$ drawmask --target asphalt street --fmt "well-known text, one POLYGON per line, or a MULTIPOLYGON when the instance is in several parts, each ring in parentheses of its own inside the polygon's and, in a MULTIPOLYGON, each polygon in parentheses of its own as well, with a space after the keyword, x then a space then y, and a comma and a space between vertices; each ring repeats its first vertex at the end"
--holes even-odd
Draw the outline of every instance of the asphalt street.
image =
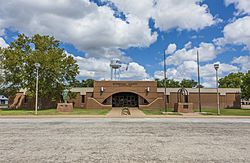
POLYGON ((250 162, 250 119, 238 118, 160 118, 31 118, 27 119, 21 118, 0 118, 0 162, 65 162, 105 162, 109 163, 116 162, 195 162, 250 162))

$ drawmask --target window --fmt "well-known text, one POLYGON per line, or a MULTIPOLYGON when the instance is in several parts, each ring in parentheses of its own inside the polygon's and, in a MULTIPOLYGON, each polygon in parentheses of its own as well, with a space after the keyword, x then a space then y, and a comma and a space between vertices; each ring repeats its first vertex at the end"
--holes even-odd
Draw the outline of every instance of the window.
POLYGON ((169 99, 169 95, 166 95, 166 103, 169 103, 171 101, 169 99))
POLYGON ((85 103, 85 95, 82 95, 81 98, 81 102, 84 103, 85 103))

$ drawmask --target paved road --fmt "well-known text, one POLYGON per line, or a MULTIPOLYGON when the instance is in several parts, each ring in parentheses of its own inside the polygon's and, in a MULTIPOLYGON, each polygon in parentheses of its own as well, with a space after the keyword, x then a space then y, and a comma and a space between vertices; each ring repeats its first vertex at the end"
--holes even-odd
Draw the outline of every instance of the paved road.
POLYGON ((250 119, 226 119, 204 118, 177 118, 133 119, 119 118, 115 119, 105 118, 87 118, 83 119, 73 118, 34 118, 32 119, 0 119, 0 162, 92 162, 169 162, 250 162, 250 119))

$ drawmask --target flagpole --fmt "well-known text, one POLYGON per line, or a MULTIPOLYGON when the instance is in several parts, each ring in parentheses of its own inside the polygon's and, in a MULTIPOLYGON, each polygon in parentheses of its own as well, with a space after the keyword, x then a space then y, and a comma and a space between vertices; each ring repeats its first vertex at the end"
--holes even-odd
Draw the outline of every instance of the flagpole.
POLYGON ((167 80, 166 73, 166 53, 164 49, 164 104, 165 110, 163 111, 167 112, 168 111, 167 106, 166 92, 166 78, 167 80))
POLYGON ((200 90, 201 92, 200 87, 201 87, 200 80, 200 65, 199 61, 200 63, 199 58, 199 52, 197 49, 197 65, 198 79, 198 102, 199 112, 201 112, 201 93, 200 90))

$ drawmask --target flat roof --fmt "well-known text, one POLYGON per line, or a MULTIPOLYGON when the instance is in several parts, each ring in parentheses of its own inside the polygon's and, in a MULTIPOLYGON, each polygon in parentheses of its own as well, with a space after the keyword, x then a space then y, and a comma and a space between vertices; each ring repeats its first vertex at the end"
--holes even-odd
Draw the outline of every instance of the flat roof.
MULTIPOLYGON (((241 89, 239 88, 219 88, 218 90, 221 95, 228 93, 241 93, 241 89)), ((217 89, 215 88, 202 88, 200 89, 201 93, 216 93, 217 91, 217 89)), ((166 90, 166 94, 169 95, 171 91, 172 92, 176 92, 181 88, 167 88, 166 90)), ((184 88, 190 93, 198 93, 198 88, 184 88)), ((162 92, 164 93, 165 88, 157 88, 157 92, 162 92)))
MULTIPOLYGON (((86 92, 93 92, 94 88, 92 87, 75 87, 77 88, 73 88, 69 91, 76 92, 80 92, 80 95, 86 95, 86 92)), ((218 89, 220 94, 222 95, 228 93, 241 93, 241 89, 239 88, 220 88, 218 89)), ((216 93, 217 91, 217 89, 215 88, 201 88, 201 93, 216 93)), ((176 92, 181 88, 166 88, 166 94, 169 95, 170 95, 170 92, 176 92)), ((186 88, 189 93, 198 93, 198 88, 186 88)), ((157 88, 157 92, 163 92, 164 94, 165 90, 164 88, 163 88, 157 88)))
POLYGON ((93 87, 74 87, 76 88, 71 88, 70 91, 73 92, 79 92, 81 96, 82 95, 86 95, 86 92, 93 92, 93 87))

